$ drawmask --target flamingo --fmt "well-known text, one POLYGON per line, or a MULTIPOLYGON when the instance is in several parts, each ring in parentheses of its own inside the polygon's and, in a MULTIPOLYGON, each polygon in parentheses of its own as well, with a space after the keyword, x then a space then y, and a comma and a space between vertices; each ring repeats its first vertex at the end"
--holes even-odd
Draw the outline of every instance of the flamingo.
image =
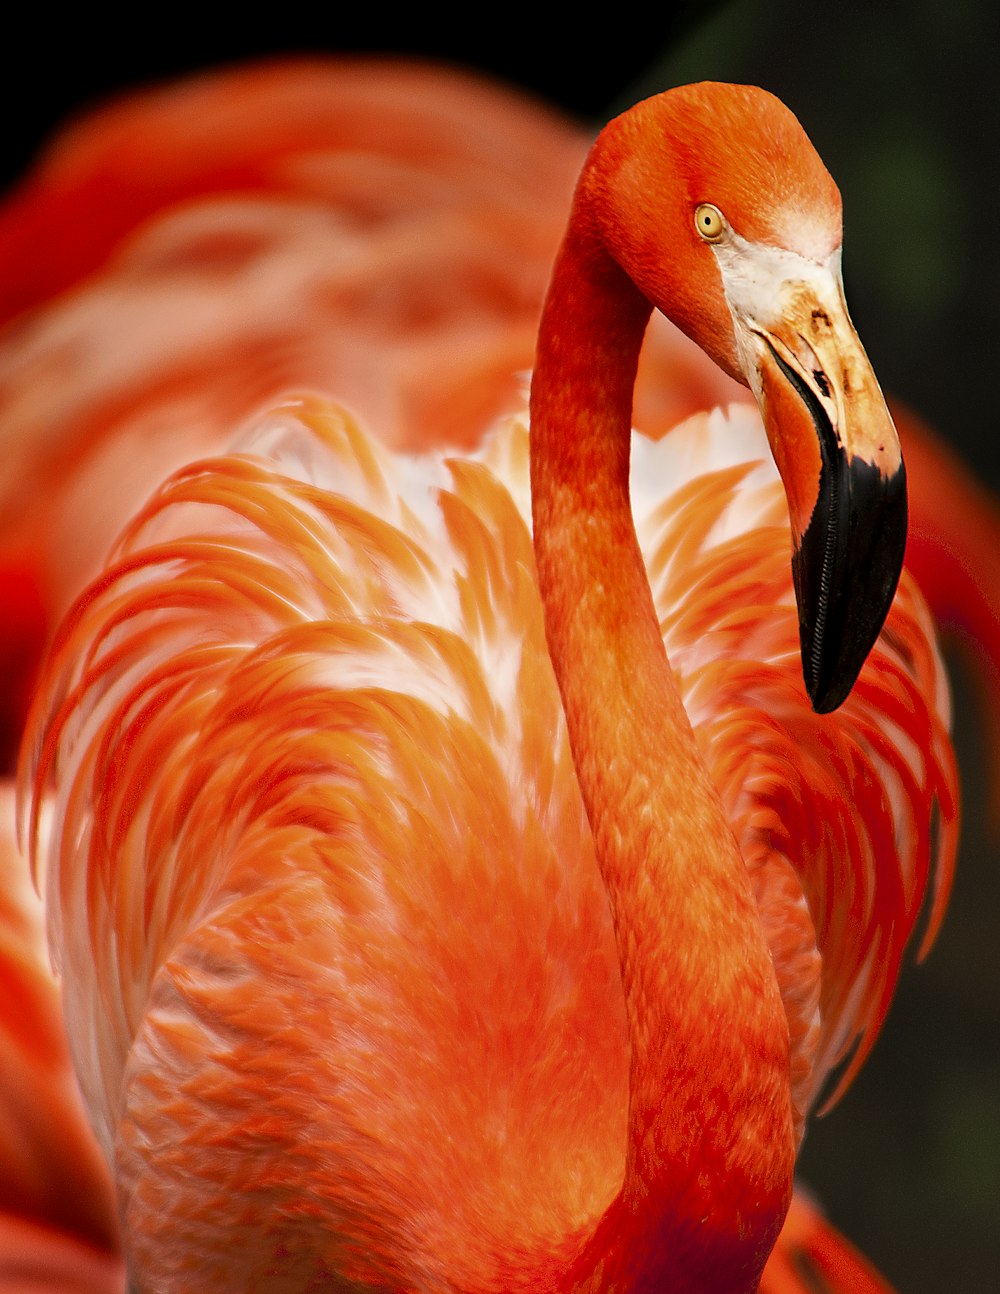
POLYGON ((849 1055, 848 1080, 871 1044, 933 872, 932 934, 947 894, 954 798, 944 684, 925 608, 905 575, 879 642, 903 551, 898 443, 839 293, 837 192, 794 118, 761 91, 699 86, 644 103, 604 131, 585 169, 540 331, 529 433, 517 420, 467 461, 391 456, 336 407, 305 397, 260 420, 236 453, 180 470, 132 523, 109 566, 68 617, 46 672, 25 751, 38 801, 52 782, 55 820, 47 877, 74 1055, 91 1113, 116 1172, 131 1280, 140 1288, 299 1288, 328 1279, 405 1288, 599 1288, 754 1289, 788 1206, 795 1147, 826 1076, 849 1055), (701 419, 634 453, 642 477, 679 483, 639 519, 645 563, 628 514, 628 427, 638 346, 654 303, 757 395, 788 499, 758 465, 766 452, 750 412, 701 419), (890 499, 885 545, 864 524, 848 565, 876 569, 873 588, 812 577, 831 555, 813 517, 843 523, 818 480, 890 499), (935 802, 945 817, 937 854, 930 841, 935 802), (794 548, 799 625, 787 565, 794 548), (785 183, 763 185, 780 157, 785 183), (749 144, 735 157, 726 130, 749 144))

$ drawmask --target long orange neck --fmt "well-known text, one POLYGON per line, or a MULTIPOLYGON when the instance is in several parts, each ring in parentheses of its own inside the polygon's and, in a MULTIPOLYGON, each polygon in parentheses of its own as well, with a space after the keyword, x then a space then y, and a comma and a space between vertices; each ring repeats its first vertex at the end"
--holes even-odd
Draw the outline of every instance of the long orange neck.
POLYGON ((751 1290, 755 1284, 788 1204, 794 1156, 789 1090, 787 1024, 745 869, 701 760, 665 651, 631 515, 628 484, 632 386, 650 307, 582 219, 573 224, 557 263, 542 322, 531 397, 532 500, 537 562, 551 656, 562 694, 575 763, 613 913, 631 1038, 629 1137, 623 1189, 582 1254, 574 1284, 581 1289, 751 1290))

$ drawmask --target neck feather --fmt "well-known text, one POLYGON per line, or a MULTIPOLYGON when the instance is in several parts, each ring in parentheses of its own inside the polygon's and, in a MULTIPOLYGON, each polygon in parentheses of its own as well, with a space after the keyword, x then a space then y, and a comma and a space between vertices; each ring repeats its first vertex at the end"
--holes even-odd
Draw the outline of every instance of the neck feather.
POLYGON ((628 486, 632 388, 650 306, 583 221, 575 223, 560 254, 543 316, 531 396, 532 500, 536 553, 550 653, 561 690, 574 757, 613 914, 630 1036, 629 1148, 622 1190, 580 1260, 579 1288, 635 1288, 666 1278, 671 1289, 753 1289, 788 1204, 794 1155, 789 1092, 787 1023, 745 868, 701 759, 665 651, 632 519, 628 486))

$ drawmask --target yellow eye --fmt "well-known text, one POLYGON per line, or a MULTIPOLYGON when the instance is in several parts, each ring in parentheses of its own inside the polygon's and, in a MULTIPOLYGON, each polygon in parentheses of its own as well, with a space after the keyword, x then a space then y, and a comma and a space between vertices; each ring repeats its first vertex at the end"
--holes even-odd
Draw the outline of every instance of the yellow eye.
POLYGON ((702 203, 695 210, 695 224, 698 232, 703 239, 710 242, 718 242, 728 229, 727 221, 719 209, 712 204, 702 203))

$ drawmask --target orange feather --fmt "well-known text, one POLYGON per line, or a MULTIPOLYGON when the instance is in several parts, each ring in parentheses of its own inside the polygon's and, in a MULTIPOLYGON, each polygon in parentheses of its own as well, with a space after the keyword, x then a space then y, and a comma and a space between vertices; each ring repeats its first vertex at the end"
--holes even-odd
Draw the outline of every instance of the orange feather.
POLYGON ((761 1294, 892 1294, 892 1288, 855 1248, 832 1227, 805 1192, 796 1191, 778 1244, 770 1259, 760 1286, 761 1294))

